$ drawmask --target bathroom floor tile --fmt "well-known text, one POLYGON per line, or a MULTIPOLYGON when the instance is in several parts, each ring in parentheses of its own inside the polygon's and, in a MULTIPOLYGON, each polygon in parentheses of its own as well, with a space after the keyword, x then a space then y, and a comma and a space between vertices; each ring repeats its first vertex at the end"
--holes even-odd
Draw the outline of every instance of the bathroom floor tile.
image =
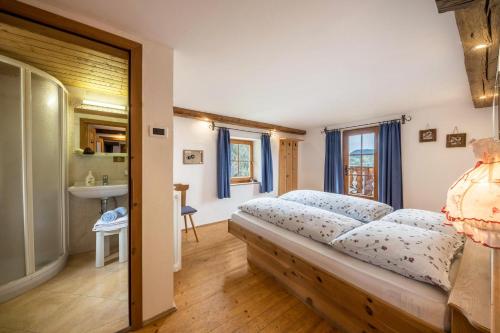
POLYGON ((102 268, 95 268, 95 254, 91 252, 69 257, 66 267, 51 280, 19 296, 0 305, 0 333, 11 332, 15 333, 88 332, 115 332, 128 326, 128 263, 119 263, 114 257, 102 268))

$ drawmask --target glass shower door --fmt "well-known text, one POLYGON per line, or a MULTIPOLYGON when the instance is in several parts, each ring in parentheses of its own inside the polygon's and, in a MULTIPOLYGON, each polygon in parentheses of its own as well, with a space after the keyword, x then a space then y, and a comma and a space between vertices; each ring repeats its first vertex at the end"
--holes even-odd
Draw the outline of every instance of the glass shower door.
POLYGON ((62 199, 61 195, 62 181, 61 159, 62 143, 61 137, 62 89, 51 80, 36 74, 31 74, 31 154, 33 218, 34 237, 35 271, 52 262, 64 253, 61 206, 62 199))
POLYGON ((0 194, 0 285, 20 278, 26 275, 25 248, 24 204, 23 171, 23 123, 21 83, 21 68, 0 61, 0 194))

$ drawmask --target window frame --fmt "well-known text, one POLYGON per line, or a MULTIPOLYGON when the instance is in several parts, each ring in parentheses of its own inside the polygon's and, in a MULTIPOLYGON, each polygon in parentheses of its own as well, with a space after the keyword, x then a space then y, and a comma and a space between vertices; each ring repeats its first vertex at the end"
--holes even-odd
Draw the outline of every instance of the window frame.
MULTIPOLYGON (((249 147, 249 156, 250 158, 249 163, 250 175, 247 177, 235 177, 231 176, 231 178, 230 182, 231 184, 235 184, 250 183, 254 178, 254 150, 253 152, 254 145, 254 141, 252 140, 236 139, 230 139, 230 145, 236 144, 241 145, 248 145, 249 147)), ((232 167, 232 163, 233 161, 231 157, 231 159, 231 169, 232 167)), ((232 168, 231 170, 231 174, 232 176, 232 168)), ((239 163, 239 158, 238 161, 239 163)))
MULTIPOLYGON (((359 197, 378 201, 378 166, 379 144, 379 126, 374 126, 370 127, 367 127, 355 129, 347 130, 342 131, 342 146, 343 166, 344 194, 356 197, 359 197), (348 171, 349 163, 349 137, 356 135, 368 134, 373 132, 374 136, 374 183, 373 196, 365 195, 361 193, 357 194, 349 193, 349 175, 348 171)), ((361 164, 363 158, 361 154, 361 164)), ((361 142, 361 150, 362 148, 362 140, 361 142)))

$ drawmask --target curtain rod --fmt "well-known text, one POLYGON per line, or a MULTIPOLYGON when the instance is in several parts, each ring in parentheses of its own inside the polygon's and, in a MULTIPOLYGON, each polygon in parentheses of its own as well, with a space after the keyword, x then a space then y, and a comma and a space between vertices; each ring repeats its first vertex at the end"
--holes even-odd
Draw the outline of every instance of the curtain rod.
POLYGON ((226 128, 232 130, 245 132, 259 134, 263 134, 272 135, 272 131, 271 130, 267 132, 254 131, 248 130, 240 129, 224 126, 218 126, 214 124, 216 123, 212 121, 209 126, 212 131, 215 131, 216 128, 226 128))
POLYGON ((393 119, 382 121, 369 123, 344 127, 332 129, 327 129, 327 127, 326 127, 322 130, 321 131, 322 134, 332 131, 337 130, 343 130, 361 127, 364 127, 372 125, 379 125, 385 123, 394 121, 398 121, 404 124, 411 121, 412 117, 408 115, 407 115, 402 114, 401 118, 393 119))

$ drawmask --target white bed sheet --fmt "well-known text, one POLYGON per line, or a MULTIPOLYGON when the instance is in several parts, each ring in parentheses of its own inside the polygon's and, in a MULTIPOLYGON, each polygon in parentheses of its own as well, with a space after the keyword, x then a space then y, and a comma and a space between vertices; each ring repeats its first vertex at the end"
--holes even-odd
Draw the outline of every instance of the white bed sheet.
MULTIPOLYGON (((439 329, 448 331, 450 325, 449 312, 447 304, 448 296, 444 291, 437 287, 407 278, 398 274, 364 262, 344 254, 325 244, 317 242, 281 228, 241 211, 237 211, 231 216, 232 221, 317 266, 349 282, 363 290, 415 316, 439 329)), ((452 272, 459 265, 456 259, 452 272)))

